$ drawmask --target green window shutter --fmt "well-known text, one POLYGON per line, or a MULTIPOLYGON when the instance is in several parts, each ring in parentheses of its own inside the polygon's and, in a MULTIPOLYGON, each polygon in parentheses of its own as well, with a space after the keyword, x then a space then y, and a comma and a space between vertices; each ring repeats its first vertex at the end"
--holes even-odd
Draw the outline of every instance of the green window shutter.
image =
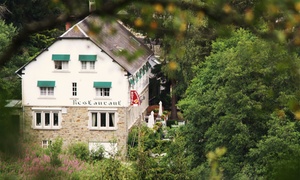
POLYGON ((145 64, 142 69, 143 75, 147 72, 145 64))
POLYGON ((129 79, 129 81, 130 85, 134 85, 135 83, 134 79, 133 78, 129 79))
POLYGON ((110 82, 94 82, 94 88, 111 88, 112 83, 110 82))
POLYGON ((55 81, 38 81, 37 84, 38 87, 55 87, 55 81))
POLYGON ((96 61, 97 57, 97 55, 79 55, 79 61, 96 61))
POLYGON ((66 54, 53 54, 52 56, 52 60, 57 61, 69 61, 70 59, 70 55, 66 54))
POLYGON ((151 67, 149 63, 147 62, 145 66, 146 70, 147 71, 148 71, 150 67, 151 67))

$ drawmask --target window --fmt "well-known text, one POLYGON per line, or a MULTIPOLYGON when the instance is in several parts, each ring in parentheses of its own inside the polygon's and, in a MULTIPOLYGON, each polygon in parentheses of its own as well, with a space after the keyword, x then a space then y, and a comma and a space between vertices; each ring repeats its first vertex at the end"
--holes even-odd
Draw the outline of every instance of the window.
POLYGON ((52 87, 40 87, 40 95, 43 96, 53 96, 54 94, 54 88, 52 87))
POLYGON ((94 70, 95 68, 95 62, 97 59, 97 55, 79 55, 79 61, 81 61, 81 64, 82 70, 94 70))
POLYGON ((33 128, 38 129, 58 129, 60 128, 61 118, 61 114, 59 110, 35 110, 33 113, 33 128))
POLYGON ((68 61, 54 61, 55 65, 55 69, 58 70, 64 70, 68 69, 68 61))
POLYGON ((93 129, 116 129, 116 123, 115 112, 93 111, 91 111, 90 114, 90 128, 93 129))
POLYGON ((43 140, 42 143, 42 148, 47 148, 51 145, 52 141, 48 140, 43 140))
POLYGON ((86 61, 82 61, 81 63, 82 67, 83 70, 87 69, 87 62, 86 61))
POLYGON ((72 96, 77 96, 77 84, 78 83, 74 82, 72 84, 72 96))
POLYGON ((53 96, 54 94, 55 81, 39 81, 38 80, 37 85, 40 89, 40 95, 43 96, 53 96))
POLYGON ((96 96, 107 97, 110 95, 110 88, 96 88, 96 96))
POLYGON ((94 82, 94 87, 96 90, 96 96, 99 97, 108 97, 110 96, 111 82, 94 82))
POLYGON ((103 148, 104 152, 104 156, 105 158, 109 158, 113 156, 115 156, 118 151, 117 147, 117 143, 115 142, 89 142, 89 150, 92 151, 96 151, 100 148, 103 148))
POLYGON ((96 62, 92 61, 88 63, 90 63, 90 69, 95 69, 95 63, 96 62))
POLYGON ((95 62, 91 61, 90 62, 86 61, 82 61, 81 64, 82 71, 83 70, 94 70, 95 68, 95 62))
POLYGON ((70 59, 70 55, 66 54, 54 54, 52 55, 52 59, 54 62, 54 66, 55 70, 64 70, 68 69, 68 62, 70 59))

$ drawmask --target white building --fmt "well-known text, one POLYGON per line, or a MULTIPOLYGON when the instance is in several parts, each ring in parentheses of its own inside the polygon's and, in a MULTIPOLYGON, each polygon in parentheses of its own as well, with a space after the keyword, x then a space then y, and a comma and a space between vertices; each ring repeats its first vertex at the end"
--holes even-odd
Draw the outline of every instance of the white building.
POLYGON ((153 62, 153 52, 117 21, 105 21, 95 16, 89 16, 73 26, 57 39, 54 43, 44 50, 32 60, 15 72, 22 78, 22 102, 24 113, 24 128, 25 134, 29 134, 33 141, 45 147, 57 137, 63 138, 64 146, 80 141, 88 143, 90 148, 100 144, 108 150, 113 146, 123 153, 127 152, 126 147, 128 131, 144 114, 148 105, 149 96, 148 91, 150 69, 153 62), (140 96, 141 106, 131 106, 130 90, 136 90, 140 96))

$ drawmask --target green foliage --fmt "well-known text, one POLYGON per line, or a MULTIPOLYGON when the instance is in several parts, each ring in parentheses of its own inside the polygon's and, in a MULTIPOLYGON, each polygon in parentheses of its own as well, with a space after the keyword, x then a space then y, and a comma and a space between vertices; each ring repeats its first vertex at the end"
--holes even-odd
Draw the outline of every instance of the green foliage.
POLYGON ((207 158, 210 166, 211 167, 211 171, 209 179, 214 180, 221 180, 223 178, 222 171, 223 171, 222 168, 219 167, 219 162, 218 162, 221 157, 226 153, 226 148, 222 147, 223 148, 216 148, 216 150, 215 151, 211 151, 207 154, 207 158))
POLYGON ((74 155, 77 158, 83 161, 89 162, 93 162, 102 160, 104 157, 104 149, 102 146, 95 148, 97 149, 93 149, 90 151, 88 147, 88 144, 82 142, 78 142, 73 144, 68 147, 68 152, 70 155, 74 155))
POLYGON ((253 162, 253 166, 254 170, 257 174, 267 178, 268 179, 281 179, 284 175, 288 179, 287 177, 297 177, 300 169, 300 166, 298 160, 300 157, 300 146, 299 142, 300 140, 299 121, 294 121, 288 116, 278 117, 278 113, 274 113, 271 120, 268 122, 269 128, 267 135, 262 138, 258 143, 256 148, 251 148, 249 154, 250 162, 253 162))
POLYGON ((170 127, 173 125, 178 125, 178 120, 168 120, 166 123, 167 126, 170 127))
POLYGON ((5 159, 1 157, 0 166, 0 178, 4 177, 8 179, 68 179, 74 172, 78 172, 84 170, 85 166, 83 162, 71 156, 64 155, 60 150, 61 143, 61 139, 57 139, 52 146, 46 149, 29 144, 25 144, 24 147, 23 156, 11 156, 11 158, 7 158, 5 159), (59 161, 57 158, 57 153, 59 157, 59 161), (57 162, 60 161, 60 163, 57 162))
MULTIPOLYGON (((7 100, 13 98, 14 98, 15 94, 19 94, 19 98, 21 95, 20 96, 21 88, 20 82, 14 72, 17 68, 13 65, 13 61, 9 63, 5 65, 7 66, 0 68, 0 91, 6 95, 7 96, 7 100)), ((12 39, 16 34, 17 32, 16 28, 11 24, 5 24, 5 21, 4 21, 0 19, 0 56, 7 48, 7 47, 12 39)))
MULTIPOLYGON (((161 128, 160 128, 155 132, 151 129, 146 126, 142 126, 141 129, 140 139, 141 143, 141 148, 140 150, 144 152, 148 151, 152 149, 158 145, 158 141, 161 140, 162 134, 161 128)), ((130 132, 128 136, 128 155, 131 160, 136 159, 138 154, 138 134, 139 132, 138 127, 133 127, 130 132)))
POLYGON ((168 129, 168 135, 169 133, 172 137, 171 143, 169 145, 165 150, 166 155, 160 162, 165 169, 164 170, 164 174, 168 175, 169 179, 198 179, 199 177, 198 171, 196 174, 192 172, 193 169, 191 165, 193 157, 193 155, 188 154, 189 148, 188 150, 189 146, 186 142, 187 142, 184 135, 186 131, 186 127, 182 126, 181 127, 168 129))
POLYGON ((54 6, 54 3, 51 1, 32 0, 28 1, 24 0, 9 0, 11 1, 6 1, 4 4, 8 9, 11 12, 6 14, 4 17, 7 22, 12 23, 16 26, 19 27, 24 26, 24 24, 32 21, 45 20, 45 18, 58 15, 59 11, 60 13, 59 6, 54 6))
MULTIPOLYGON (((195 155, 194 162, 196 167, 205 162, 204 154, 217 148, 225 146, 229 152, 219 160, 224 170, 224 176, 231 179, 235 174, 239 173, 247 160, 245 157, 251 148, 254 148, 264 135, 266 135, 270 127, 268 122, 272 113, 277 109, 288 108, 290 100, 299 100, 297 94, 299 91, 298 83, 299 79, 297 71, 299 64, 299 59, 295 52, 286 50, 284 45, 274 43, 263 40, 244 30, 240 29, 232 33, 231 37, 218 39, 212 45, 213 49, 211 55, 207 57, 205 62, 196 67, 197 76, 193 79, 191 84, 186 93, 186 97, 179 104, 184 113, 185 118, 189 120, 189 131, 186 135, 193 153, 195 155)), ((290 108, 287 113, 292 113, 290 108)))
POLYGON ((86 161, 89 159, 89 153, 90 155, 89 149, 87 144, 82 142, 78 142, 73 144, 68 147, 68 153, 75 156, 77 158, 81 160, 86 161))
POLYGON ((19 118, 19 108, 4 107, 8 104, 7 98, 11 96, 8 95, 10 94, 5 91, 0 90, 0 129, 1 127, 0 134, 0 161, 7 158, 17 157, 22 156, 23 152, 22 142, 19 123, 20 123, 19 118))
POLYGON ((150 179, 159 178, 161 175, 160 168, 158 162, 156 162, 154 158, 150 157, 149 152, 145 152, 141 151, 137 153, 139 154, 138 155, 136 163, 134 164, 134 168, 137 174, 139 180, 140 179, 150 179))
MULTIPOLYGON (((25 53, 28 53, 31 58, 32 58, 43 49, 46 48, 52 44, 56 39, 58 37, 63 33, 63 31, 58 29, 51 29, 53 30, 48 30, 40 32, 30 36, 28 41, 26 42, 24 48, 23 46, 23 51, 28 51, 25 53)), ((23 65, 22 63, 20 66, 23 65)))
POLYGON ((74 172, 71 177, 73 177, 70 179, 95 179, 116 180, 133 180, 137 179, 137 176, 133 169, 132 169, 130 164, 121 163, 119 160, 108 158, 110 159, 105 159, 101 160, 89 165, 87 165, 85 170, 81 171, 74 172))
MULTIPOLYGON (((133 167, 138 176, 138 179, 198 179, 201 174, 204 177, 209 177, 199 173, 199 168, 192 169, 191 163, 194 156, 187 154, 188 149, 188 145, 186 144, 186 140, 184 135, 186 131, 184 126, 180 127, 171 129, 169 128, 163 129, 163 133, 173 137, 169 140, 164 140, 160 138, 149 139, 141 141, 141 143, 151 141, 156 142, 150 147, 148 146, 147 150, 143 149, 139 152, 136 147, 129 150, 135 149, 135 158, 131 159, 136 161, 133 163, 133 167)), ((145 138, 149 138, 152 136, 146 136, 145 138)), ((143 136, 144 135, 144 131, 142 131, 143 136)))
POLYGON ((93 161, 98 161, 104 159, 104 154, 105 150, 103 146, 100 146, 99 148, 98 146, 96 150, 92 149, 90 153, 90 160, 93 161))
POLYGON ((7 47, 12 38, 16 33, 16 28, 11 24, 6 25, 5 21, 4 21, 0 19, 0 41, 1 39, 0 44, 0 52, 4 51, 6 47, 7 47))
POLYGON ((48 149, 49 149, 50 160, 50 164, 53 166, 61 166, 62 163, 60 158, 59 155, 61 154, 62 150, 62 146, 63 142, 62 138, 59 138, 55 139, 55 141, 51 143, 48 149))

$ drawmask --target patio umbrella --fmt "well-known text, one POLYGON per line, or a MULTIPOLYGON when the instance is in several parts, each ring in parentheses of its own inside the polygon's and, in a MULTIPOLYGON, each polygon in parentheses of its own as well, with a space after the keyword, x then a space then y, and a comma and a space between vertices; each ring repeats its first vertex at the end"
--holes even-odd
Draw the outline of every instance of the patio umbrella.
POLYGON ((158 113, 159 117, 161 117, 163 113, 162 106, 162 102, 160 100, 159 105, 159 109, 158 113))
POLYGON ((147 126, 150 128, 153 128, 154 122, 154 113, 152 110, 151 113, 148 118, 148 122, 147 126))

